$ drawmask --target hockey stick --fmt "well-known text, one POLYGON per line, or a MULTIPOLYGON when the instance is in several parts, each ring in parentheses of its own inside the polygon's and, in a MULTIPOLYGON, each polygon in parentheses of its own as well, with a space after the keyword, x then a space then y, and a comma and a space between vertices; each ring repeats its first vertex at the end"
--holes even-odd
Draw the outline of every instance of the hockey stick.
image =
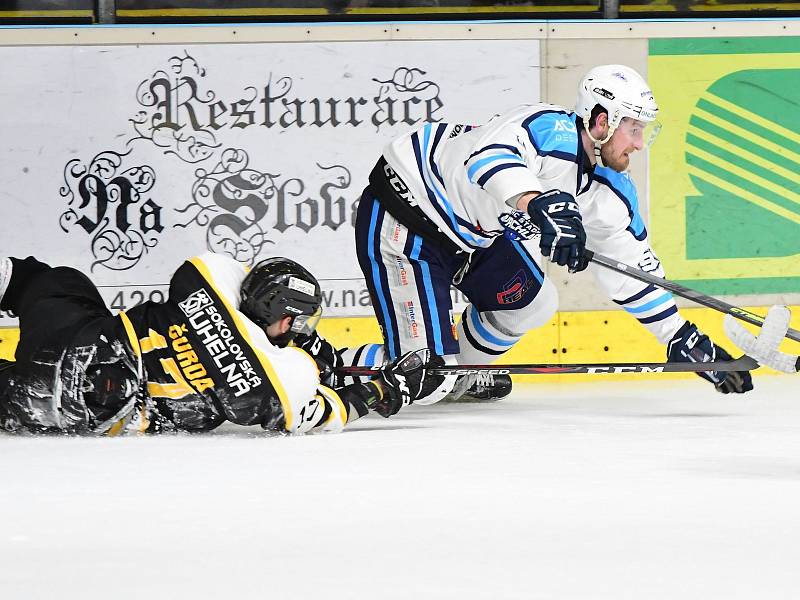
MULTIPOLYGON (((758 368, 758 362, 746 354, 741 357, 730 361, 718 361, 702 363, 683 363, 677 362, 655 363, 597 363, 575 364, 508 364, 486 365, 456 365, 432 368, 427 372, 439 375, 470 375, 475 374, 508 375, 538 375, 648 373, 691 372, 717 371, 721 372, 738 371, 748 371, 758 368)), ((346 376, 371 376, 378 373, 378 369, 367 367, 342 367, 336 371, 346 376)))
MULTIPOLYGON (((745 322, 763 327, 765 318, 744 309, 734 306, 716 298, 706 295, 666 279, 652 275, 637 268, 585 249, 583 255, 586 260, 643 282, 648 283, 672 292, 676 295, 690 300, 696 303, 732 316, 745 322)), ((540 235, 538 227, 532 224, 520 230, 515 229, 514 233, 523 239, 532 239, 540 235)), ((788 327, 784 336, 795 341, 800 341, 800 331, 788 327)))
MULTIPOLYGON (((732 316, 743 321, 754 325, 763 326, 765 318, 744 309, 734 306, 716 298, 706 295, 676 283, 648 273, 639 269, 593 252, 586 249, 584 256, 590 261, 603 267, 670 291, 679 296, 693 301, 699 304, 732 316)), ((800 331, 788 327, 785 337, 795 341, 800 341, 800 331)))
POLYGON ((797 373, 800 369, 800 356, 779 351, 779 346, 786 333, 791 317, 789 307, 777 305, 770 308, 764 322, 757 336, 751 333, 729 315, 725 315, 725 330, 729 338, 740 348, 757 359, 759 363, 770 367, 776 370, 788 373, 797 373))

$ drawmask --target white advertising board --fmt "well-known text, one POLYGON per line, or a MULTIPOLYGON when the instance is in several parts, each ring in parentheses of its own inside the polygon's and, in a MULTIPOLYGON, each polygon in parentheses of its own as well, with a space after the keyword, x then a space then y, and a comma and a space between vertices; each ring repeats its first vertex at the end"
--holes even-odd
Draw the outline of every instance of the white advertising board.
MULTIPOLYGON (((188 257, 210 248, 251 264, 262 256, 283 255, 296 259, 317 275, 324 288, 326 317, 373 314, 355 255, 353 229, 354 208, 383 146, 395 136, 426 121, 480 123, 517 104, 540 101, 540 50, 538 40, 459 41, 418 41, 114 46, 0 47, 0 126, 1 136, 0 253, 13 256, 34 255, 47 263, 72 265, 92 276, 113 311, 164 296, 171 273, 188 257)), ((0 325, 14 325, 9 315, 1 315, 0 325)))

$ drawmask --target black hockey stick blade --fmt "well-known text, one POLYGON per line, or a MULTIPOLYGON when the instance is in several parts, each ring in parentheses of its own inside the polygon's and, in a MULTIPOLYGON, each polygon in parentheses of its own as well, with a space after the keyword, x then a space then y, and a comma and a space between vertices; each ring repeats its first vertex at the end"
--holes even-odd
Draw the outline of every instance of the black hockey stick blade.
MULTIPOLYGON (((732 305, 713 297, 701 293, 676 283, 648 273, 637 268, 593 252, 586 249, 585 257, 592 262, 606 268, 629 276, 640 281, 648 283, 672 292, 678 296, 688 299, 702 305, 730 315, 740 320, 754 325, 763 326, 765 318, 749 311, 732 305)), ((800 331, 789 328, 784 336, 795 341, 800 341, 800 331)))
MULTIPOLYGON (((718 371, 722 372, 737 371, 749 371, 759 367, 759 363, 746 354, 737 359, 729 361, 718 361, 703 363, 668 362, 664 363, 597 363, 575 364, 507 364, 485 365, 456 365, 432 368, 427 372, 439 375, 465 375, 480 374, 503 375, 538 375, 652 373, 693 372, 718 371)), ((371 376, 377 373, 377 369, 366 367, 344 367, 336 370, 342 375, 355 376, 371 376)))

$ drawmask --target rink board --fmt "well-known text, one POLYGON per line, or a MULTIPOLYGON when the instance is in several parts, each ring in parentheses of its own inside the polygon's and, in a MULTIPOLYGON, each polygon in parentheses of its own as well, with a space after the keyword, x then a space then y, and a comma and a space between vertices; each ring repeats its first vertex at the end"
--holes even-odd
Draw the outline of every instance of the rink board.
MULTIPOLYGON (((7 124, 0 163, 4 198, 0 210, 5 252, 38 255, 42 260, 73 265, 91 274, 113 311, 164 297, 169 276, 184 258, 210 248, 249 263, 263 256, 287 254, 306 265, 322 282, 326 316, 367 318, 372 312, 353 249, 352 212, 383 144, 424 121, 478 124, 518 103, 544 101, 570 107, 579 77, 595 64, 624 62, 648 76, 662 108, 664 128, 652 152, 633 155, 630 172, 639 192, 638 207, 669 277, 711 295, 736 295, 739 303, 758 306, 800 303, 799 237, 800 132, 796 121, 779 118, 785 105, 796 106, 797 86, 773 84, 783 73, 790 82, 800 61, 800 20, 780 20, 656 21, 524 22, 387 23, 116 27, 0 28, 0 75, 11 84, 0 89, 0 108, 7 124), (720 134, 719 125, 751 127, 757 134, 741 156, 729 157, 718 141, 738 140, 736 129, 720 134), (777 92, 766 99, 758 94, 764 80, 777 92), (723 117, 732 105, 738 106, 734 121, 723 117)), ((561 311, 607 311, 615 307, 588 276, 543 266, 559 290, 561 311)), ((17 323, 0 314, 0 327, 17 323)))
MULTIPOLYGON (((504 363, 546 363, 551 364, 609 362, 664 362, 665 350, 649 332, 636 324, 631 316, 621 310, 584 312, 560 312, 545 326, 527 333, 517 345, 500 359, 504 363)), ((351 347, 381 341, 380 331, 376 319, 369 317, 357 318, 328 318, 321 321, 319 331, 337 347, 351 347)), ((723 331, 723 314, 707 308, 688 308, 681 311, 685 318, 697 324, 701 330, 734 355, 738 354, 723 331)), ((690 379, 694 374, 670 373, 666 374, 588 375, 551 375, 544 378, 550 381, 584 381, 588 379, 690 379)), ((19 338, 19 331, 15 328, 0 328, 0 358, 11 358, 19 338)), ((785 351, 800 355, 800 344, 787 340, 781 348, 785 351)), ((793 306, 792 328, 800 329, 800 306, 793 306)), ((774 370, 762 366, 755 375, 776 374, 774 370)), ((753 313, 766 314, 766 307, 748 307, 753 313)))
MULTIPOLYGON (((352 213, 373 161, 386 141, 422 121, 480 122, 515 103, 545 101, 570 107, 579 78, 591 65, 621 61, 648 75, 663 112, 664 129, 651 154, 634 154, 630 171, 639 193, 639 208, 668 277, 711 295, 735 295, 734 304, 762 307, 777 303, 800 305, 800 207, 800 132, 797 121, 776 117, 797 92, 797 86, 772 85, 769 102, 758 96, 759 83, 785 75, 795 82, 800 58, 800 20, 386 23, 120 27, 0 28, 0 72, 10 84, 0 89, 0 107, 8 124, 0 168, 4 199, 0 206, 4 253, 27 254, 76 266, 91 274, 113 311, 164 297, 169 276, 185 257, 209 249, 230 253, 247 263, 265 255, 287 254, 307 265, 322 281, 327 319, 320 328, 340 346, 380 339, 353 251, 352 213), (742 140, 736 127, 750 123, 754 135, 738 156, 728 156, 720 143, 742 140)), ((588 272, 571 275, 547 263, 544 271, 558 286, 561 312, 546 326, 529 334, 503 359, 512 362, 662 361, 663 346, 596 288, 588 272)), ((720 314, 678 305, 717 341, 725 341, 720 314)), ((0 355, 11 356, 16 340, 15 320, 0 314, 0 355)), ((455 297, 455 313, 464 307, 464 298, 455 297)))
MULTIPOLYGON (((497 362, 510 363, 549 363, 664 362, 666 358, 664 346, 623 310, 582 312, 560 312, 545 326, 529 332, 497 362)), ((326 319, 320 325, 320 331, 338 347, 381 340, 376 319, 326 319)), ((694 323, 715 342, 724 347, 733 355, 740 355, 724 333, 722 313, 706 308, 685 308, 680 311, 683 316, 694 323)), ((618 380, 647 379, 690 379, 696 376, 690 373, 671 373, 667 374, 577 375, 550 375, 544 378, 549 381, 578 381, 610 379, 618 380)), ((787 339, 781 347, 783 351, 800 354, 800 345, 787 339)), ((792 306, 792 327, 800 329, 800 306, 792 306)), ((777 374, 772 369, 763 366, 754 373, 758 375, 777 374)), ((765 307, 748 307, 753 313, 766 314, 765 307)), ((538 380, 543 378, 520 376, 516 380, 538 380)))

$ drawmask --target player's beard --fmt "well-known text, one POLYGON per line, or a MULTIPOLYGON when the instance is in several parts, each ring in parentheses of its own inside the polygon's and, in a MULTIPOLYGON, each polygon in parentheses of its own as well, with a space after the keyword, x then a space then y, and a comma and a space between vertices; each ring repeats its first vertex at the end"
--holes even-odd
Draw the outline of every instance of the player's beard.
POLYGON ((601 146, 601 156, 604 165, 618 172, 622 172, 626 171, 630 163, 630 154, 622 152, 615 153, 612 148, 608 143, 601 146))
POLYGON ((287 347, 289 343, 293 340, 295 336, 295 332, 290 330, 286 332, 277 336, 267 336, 270 342, 275 346, 281 348, 287 347))

